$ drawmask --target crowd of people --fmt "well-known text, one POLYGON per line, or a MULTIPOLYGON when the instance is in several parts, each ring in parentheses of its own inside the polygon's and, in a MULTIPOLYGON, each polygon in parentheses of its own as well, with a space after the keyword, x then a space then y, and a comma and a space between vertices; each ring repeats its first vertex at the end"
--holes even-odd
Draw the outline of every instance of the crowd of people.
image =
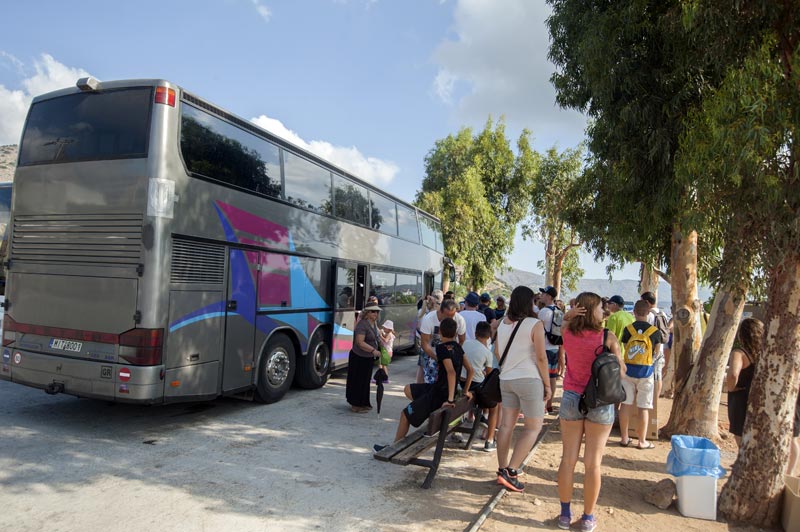
MULTIPOLYGON (((502 402, 471 422, 483 424, 484 452, 497 451, 497 482, 510 491, 521 492, 526 488, 520 479, 522 463, 537 440, 546 414, 556 414, 552 401, 558 377, 563 379, 559 413, 562 443, 562 456, 558 472, 558 493, 562 508, 557 520, 558 528, 591 531, 597 527, 595 508, 601 485, 601 462, 615 419, 620 421, 620 446, 645 450, 655 448, 648 438, 649 414, 661 393, 672 345, 672 322, 658 306, 654 293, 644 292, 633 306, 633 314, 625 310, 626 301, 618 294, 607 299, 590 292, 581 293, 566 306, 552 285, 535 291, 523 285, 513 289, 508 303, 503 295, 495 297, 495 308, 488 293, 469 292, 459 304, 452 293, 435 290, 418 304, 417 328, 418 366, 415 382, 403 387, 409 402, 400 415, 394 441, 402 439, 412 426, 419 427, 435 409, 454 405, 459 395, 471 398, 494 368, 498 368, 502 402), (592 373, 592 365, 601 348, 617 357, 625 399, 620 405, 611 404, 589 408, 583 397, 592 373), (575 468, 585 441, 583 510, 578 521, 574 523, 571 506, 575 468), (628 434, 632 421, 636 441, 628 434)), ((730 430, 740 445, 748 395, 758 356, 763 348, 763 323, 749 317, 741 322, 737 336, 737 348, 732 352, 726 381, 730 430)), ((347 399, 355 413, 369 411, 369 374, 392 332, 391 321, 380 330, 375 326, 381 308, 374 302, 364 309, 364 318, 357 323, 348 373, 347 399)), ((793 471, 800 455, 800 420, 796 419, 789 471, 793 471)), ((386 445, 375 445, 376 453, 386 445)))

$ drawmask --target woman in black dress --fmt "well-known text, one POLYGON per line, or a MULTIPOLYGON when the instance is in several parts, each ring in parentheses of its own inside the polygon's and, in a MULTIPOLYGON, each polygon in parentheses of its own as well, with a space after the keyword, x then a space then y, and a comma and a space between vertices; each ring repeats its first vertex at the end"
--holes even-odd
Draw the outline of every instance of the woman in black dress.
POLYGON ((764 326, 761 321, 753 318, 746 318, 741 323, 737 332, 737 339, 738 347, 731 352, 728 370, 726 377, 726 386, 728 393, 728 414, 730 426, 729 431, 734 435, 737 445, 741 446, 743 429, 747 407, 748 398, 757 360, 763 350, 764 326))
POLYGON ((346 389, 346 398, 353 412, 364 413, 372 409, 370 402, 370 384, 374 359, 380 356, 379 335, 376 324, 381 311, 380 307, 373 303, 365 307, 362 311, 354 332, 354 343, 349 355, 346 389))

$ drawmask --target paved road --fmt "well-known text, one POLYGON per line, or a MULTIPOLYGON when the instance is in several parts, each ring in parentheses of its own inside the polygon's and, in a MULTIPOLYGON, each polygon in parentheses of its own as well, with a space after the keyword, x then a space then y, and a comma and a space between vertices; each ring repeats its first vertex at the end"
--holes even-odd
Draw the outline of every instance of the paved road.
POLYGON ((372 443, 391 441, 398 412, 405 403, 400 385, 413 379, 415 358, 403 357, 394 363, 382 414, 351 414, 344 400, 344 376, 339 376, 319 391, 293 390, 277 405, 259 405, 228 398, 206 403, 148 407, 118 405, 66 396, 47 396, 44 392, 0 381, 0 530, 57 532, 61 531, 168 530, 172 531, 219 530, 407 530, 429 528, 461 530, 492 494, 492 454, 457 451, 444 463, 433 490, 419 490, 425 470, 380 463, 371 458, 372 443))

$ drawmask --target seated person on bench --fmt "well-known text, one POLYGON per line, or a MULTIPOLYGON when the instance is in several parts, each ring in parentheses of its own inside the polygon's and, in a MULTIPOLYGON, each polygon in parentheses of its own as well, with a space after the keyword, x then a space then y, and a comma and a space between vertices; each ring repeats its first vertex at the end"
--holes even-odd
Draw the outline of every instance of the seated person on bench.
MULTIPOLYGON (((433 384, 419 383, 413 383, 405 386, 404 393, 412 401, 402 410, 394 442, 399 441, 407 435, 410 425, 418 427, 427 420, 431 413, 443 406, 451 408, 455 406, 455 398, 456 386, 463 367, 466 371, 466 378, 463 389, 465 397, 472 399, 472 394, 469 390, 474 373, 473 369, 469 362, 464 356, 464 352, 457 340, 457 322, 451 318, 446 318, 439 324, 439 332, 441 339, 435 350, 438 367, 437 379, 433 384)), ((386 446, 375 445, 374 448, 377 453, 386 446)))

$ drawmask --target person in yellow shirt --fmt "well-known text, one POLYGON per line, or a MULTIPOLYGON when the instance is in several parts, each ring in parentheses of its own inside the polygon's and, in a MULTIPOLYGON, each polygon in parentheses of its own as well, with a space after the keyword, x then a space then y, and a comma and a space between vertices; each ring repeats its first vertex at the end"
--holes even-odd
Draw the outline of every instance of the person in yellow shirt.
POLYGON ((625 300, 619 295, 615 295, 608 299, 608 307, 611 314, 607 319, 605 327, 615 334, 617 338, 622 338, 622 333, 627 326, 635 321, 634 316, 628 312, 624 310, 625 300))

